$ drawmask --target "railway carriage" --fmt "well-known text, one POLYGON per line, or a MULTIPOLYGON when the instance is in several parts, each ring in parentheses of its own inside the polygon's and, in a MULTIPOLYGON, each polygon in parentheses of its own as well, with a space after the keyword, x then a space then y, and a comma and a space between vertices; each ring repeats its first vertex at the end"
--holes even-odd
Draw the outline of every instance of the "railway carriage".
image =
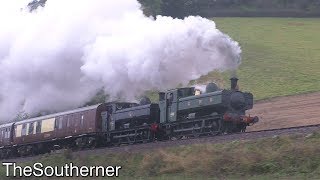
POLYGON ((94 146, 101 136, 102 124, 101 112, 106 108, 105 103, 65 112, 29 119, 17 122, 14 124, 13 143, 16 148, 18 154, 21 155, 45 153, 53 149, 71 147, 69 148, 82 147, 87 147, 94 146))
POLYGON ((0 158, 4 158, 8 157, 11 153, 11 151, 10 147, 12 144, 12 139, 13 133, 12 135, 13 124, 15 123, 9 123, 1 125, 0 126, 0 158))

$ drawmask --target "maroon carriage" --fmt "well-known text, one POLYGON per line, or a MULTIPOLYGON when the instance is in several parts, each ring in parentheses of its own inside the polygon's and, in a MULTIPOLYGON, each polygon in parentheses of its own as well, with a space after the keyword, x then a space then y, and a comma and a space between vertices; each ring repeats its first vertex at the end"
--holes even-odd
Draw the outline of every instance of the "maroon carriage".
POLYGON ((13 133, 12 132, 14 123, 8 123, 6 124, 0 125, 0 158, 4 158, 8 157, 11 153, 11 151, 10 147, 12 144, 12 138, 13 133))
POLYGON ((52 149, 56 148, 73 147, 94 146, 97 140, 98 135, 101 131, 101 112, 105 110, 105 103, 92 106, 86 107, 64 112, 25 120, 17 122, 13 125, 14 128, 13 143, 16 147, 18 154, 23 155, 43 153, 47 152, 52 149))

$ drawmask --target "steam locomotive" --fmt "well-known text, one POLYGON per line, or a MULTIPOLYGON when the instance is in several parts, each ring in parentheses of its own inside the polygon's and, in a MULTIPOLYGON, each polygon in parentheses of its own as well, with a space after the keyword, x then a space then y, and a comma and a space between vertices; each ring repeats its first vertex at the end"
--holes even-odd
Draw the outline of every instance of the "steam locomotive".
POLYGON ((24 156, 47 153, 56 149, 67 148, 76 149, 93 148, 99 146, 111 146, 123 144, 143 143, 158 140, 180 139, 186 137, 194 137, 210 135, 215 135, 223 133, 231 133, 244 132, 248 126, 258 122, 258 117, 245 116, 245 111, 253 108, 253 94, 239 91, 237 84, 238 78, 231 78, 231 90, 220 90, 214 82, 208 84, 204 93, 192 87, 174 89, 159 93, 159 103, 153 103, 147 98, 143 98, 140 103, 122 102, 110 102, 45 116, 24 120, 17 122, 0 125, 0 154, 1 158, 6 158, 14 156, 24 156))

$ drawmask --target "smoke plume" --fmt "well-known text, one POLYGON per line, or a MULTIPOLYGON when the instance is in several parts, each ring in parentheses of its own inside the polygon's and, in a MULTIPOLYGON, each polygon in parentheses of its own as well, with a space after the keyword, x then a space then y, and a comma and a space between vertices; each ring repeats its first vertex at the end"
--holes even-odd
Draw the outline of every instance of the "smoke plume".
POLYGON ((0 121, 9 121, 21 110, 31 114, 42 111, 59 111, 80 106, 90 99, 99 89, 104 88, 105 92, 114 98, 120 96, 125 100, 131 100, 146 90, 155 89, 161 90, 175 87, 179 84, 185 84, 213 70, 234 70, 239 66, 241 50, 237 43, 217 29, 213 21, 199 17, 188 17, 183 20, 159 16, 155 19, 144 16, 139 3, 135 0, 119 0, 115 1, 97 0, 48 0, 45 7, 41 7, 31 13, 26 8, 27 0, 1 0, 0 15, 0 121))

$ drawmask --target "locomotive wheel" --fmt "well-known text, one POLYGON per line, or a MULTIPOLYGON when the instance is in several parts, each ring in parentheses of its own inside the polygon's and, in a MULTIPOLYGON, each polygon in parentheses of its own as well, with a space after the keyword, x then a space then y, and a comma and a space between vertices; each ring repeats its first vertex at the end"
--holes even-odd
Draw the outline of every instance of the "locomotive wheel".
POLYGON ((114 140, 113 145, 116 146, 120 146, 121 144, 121 138, 114 140))
POLYGON ((140 136, 141 136, 142 142, 143 143, 147 143, 151 141, 152 140, 151 135, 149 131, 143 131, 140 136))
POLYGON ((98 147, 98 143, 97 140, 94 139, 90 144, 89 142, 89 147, 87 148, 92 149, 96 149, 94 148, 98 147))
POLYGON ((172 141, 174 141, 178 140, 178 138, 174 136, 170 137, 171 142, 172 141))
POLYGON ((135 143, 136 139, 134 135, 133 137, 127 137, 128 143, 129 144, 131 145, 135 143))
POLYGON ((170 139, 172 141, 180 140, 184 137, 186 136, 181 135, 177 135, 175 136, 171 136, 170 139))
POLYGON ((236 125, 234 123, 230 122, 225 122, 224 125, 224 131, 223 129, 224 133, 229 134, 233 133, 240 132, 240 131, 236 129, 236 125))
POLYGON ((197 130, 194 130, 200 127, 198 126, 200 125, 196 124, 194 126, 195 129, 192 131, 192 135, 196 138, 197 138, 201 135, 200 134, 197 130))
POLYGON ((219 120, 215 121, 212 122, 212 127, 210 129, 210 135, 219 135, 217 134, 221 133, 221 129, 222 125, 220 118, 219 120))

